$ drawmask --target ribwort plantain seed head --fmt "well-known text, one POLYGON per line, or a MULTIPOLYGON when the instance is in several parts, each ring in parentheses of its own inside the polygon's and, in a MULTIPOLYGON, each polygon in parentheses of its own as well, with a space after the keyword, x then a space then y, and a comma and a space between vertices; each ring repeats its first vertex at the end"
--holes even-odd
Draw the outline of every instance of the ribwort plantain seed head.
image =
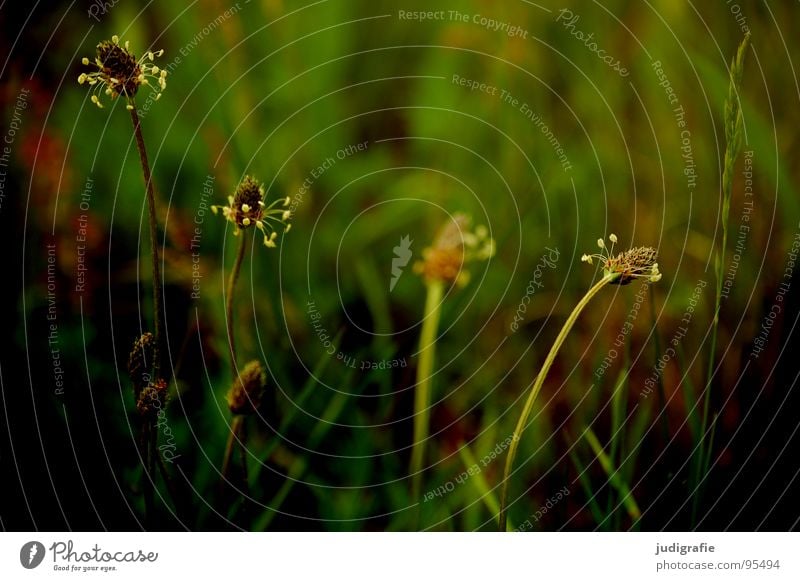
POLYGON ((465 267, 472 262, 487 260, 494 255, 495 249, 494 241, 489 235, 485 226, 478 226, 473 231, 469 229, 471 221, 469 217, 463 214, 455 214, 452 219, 440 227, 432 245, 423 251, 423 259, 415 264, 414 270, 427 281, 438 280, 463 286, 469 281, 469 274, 465 267))
POLYGON ((266 373, 262 365, 259 361, 255 360, 248 363, 242 370, 230 389, 227 398, 230 411, 234 414, 244 415, 254 413, 260 406, 263 396, 266 384, 266 373))
POLYGON ((602 250, 600 254, 582 255, 582 261, 593 265, 594 258, 601 262, 605 276, 612 277, 608 284, 627 285, 637 278, 646 280, 650 282, 657 282, 662 278, 657 261, 657 252, 654 248, 645 246, 632 248, 616 255, 612 253, 617 240, 616 234, 610 234, 611 247, 607 246, 602 238, 597 240, 597 245, 602 250))
POLYGON ((142 389, 149 383, 155 362, 156 352, 156 346, 154 336, 149 332, 145 332, 135 341, 132 349, 129 355, 128 366, 128 372, 134 387, 135 396, 137 400, 142 389))
POLYGON ((263 186, 254 177, 247 175, 241 181, 233 195, 228 196, 228 206, 210 206, 215 214, 221 211, 225 219, 235 224, 234 234, 238 235, 240 231, 254 225, 264 236, 264 245, 270 248, 275 248, 278 235, 277 228, 283 227, 284 234, 290 230, 291 211, 286 209, 290 202, 290 197, 281 198, 268 205, 264 202, 265 194, 263 186))
POLYGON ((153 421, 157 418, 159 411, 166 409, 167 399, 167 385, 165 380, 159 379, 154 382, 150 382, 143 388, 139 394, 137 402, 137 410, 142 418, 147 421, 153 421))
POLYGON ((102 109, 101 95, 108 95, 112 100, 122 95, 127 99, 127 109, 132 109, 134 97, 142 85, 151 86, 156 93, 156 101, 166 86, 167 71, 154 64, 154 59, 162 55, 163 49, 156 52, 149 51, 138 59, 130 50, 128 41, 120 46, 118 36, 114 35, 110 40, 101 41, 96 48, 96 56, 93 61, 85 57, 81 60, 83 65, 93 67, 97 70, 86 73, 81 73, 78 78, 79 84, 88 84, 92 89, 91 101, 102 109))

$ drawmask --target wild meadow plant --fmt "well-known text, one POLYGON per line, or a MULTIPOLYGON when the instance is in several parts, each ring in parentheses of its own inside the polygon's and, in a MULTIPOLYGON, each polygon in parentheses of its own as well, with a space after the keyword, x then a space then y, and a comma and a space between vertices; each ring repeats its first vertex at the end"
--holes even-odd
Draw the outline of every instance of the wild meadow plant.
POLYGON ((733 186, 733 175, 737 159, 741 152, 743 140, 743 117, 740 98, 742 85, 744 61, 750 41, 750 33, 747 32, 740 44, 736 54, 731 63, 729 75, 729 86, 724 108, 724 126, 726 145, 721 182, 722 207, 721 211, 722 237, 720 245, 715 249, 715 273, 716 287, 707 370, 705 382, 701 422, 699 435, 700 439, 694 457, 692 480, 693 485, 692 522, 694 522, 702 495, 702 488, 708 472, 713 446, 714 421, 709 425, 711 390, 716 364, 716 350, 723 284, 723 273, 729 226, 729 217, 733 186))
POLYGON ((266 373, 260 361, 251 361, 240 371, 237 361, 234 320, 234 300, 236 287, 247 248, 248 229, 256 229, 262 234, 263 244, 268 248, 276 248, 278 235, 277 228, 282 228, 284 234, 290 230, 291 212, 285 208, 290 204, 290 197, 278 199, 267 205, 263 185, 256 179, 247 174, 239 184, 234 194, 229 196, 227 206, 210 206, 215 215, 221 212, 224 218, 232 224, 234 236, 240 238, 226 288, 226 328, 231 372, 233 380, 227 399, 233 418, 222 464, 222 480, 227 480, 234 448, 238 444, 240 455, 241 485, 246 487, 248 482, 243 425, 246 416, 255 412, 260 404, 266 384, 266 373))
POLYGON ((591 265, 598 259, 602 268, 602 277, 590 288, 573 309, 556 338, 531 388, 518 421, 514 430, 508 450, 501 487, 500 510, 498 521, 500 531, 507 531, 507 521, 509 482, 520 440, 526 427, 535 402, 550 369, 561 347, 581 312, 596 294, 609 285, 626 285, 637 279, 656 282, 662 278, 656 261, 657 251, 650 247, 635 247, 614 256, 614 247, 619 239, 614 233, 608 237, 612 245, 608 246, 602 238, 596 241, 601 253, 582 256, 582 261, 591 265))
POLYGON ((162 372, 162 356, 165 351, 162 327, 164 323, 162 301, 163 291, 158 244, 157 221, 154 186, 135 98, 143 86, 155 91, 157 101, 166 87, 167 71, 159 68, 154 59, 163 55, 163 50, 146 52, 140 59, 131 52, 129 42, 120 45, 119 37, 115 35, 97 45, 94 61, 85 56, 81 62, 95 70, 79 74, 77 83, 91 87, 91 101, 99 108, 104 108, 102 97, 107 97, 112 101, 122 97, 130 114, 144 180, 148 212, 149 238, 151 250, 154 335, 146 332, 135 342, 129 358, 129 371, 134 388, 134 398, 141 420, 140 453, 144 468, 142 482, 145 496, 146 518, 152 519, 156 466, 160 469, 164 478, 168 476, 158 451, 158 430, 156 426, 159 413, 164 413, 167 400, 167 381, 163 378, 172 374, 162 372))
MULTIPOLYGON (((420 503, 422 475, 424 469, 427 441, 429 437, 430 409, 432 386, 432 380, 442 303, 447 285, 462 287, 469 283, 470 274, 466 268, 471 262, 487 260, 494 255, 495 245, 485 226, 478 226, 473 231, 469 230, 471 221, 469 217, 460 213, 455 215, 440 228, 431 246, 423 251, 422 260, 415 264, 414 269, 423 279, 426 289, 426 297, 419 343, 419 362, 417 368, 414 410, 413 444, 410 466, 412 501, 420 503)), ((419 520, 419 507, 415 513, 419 520)))

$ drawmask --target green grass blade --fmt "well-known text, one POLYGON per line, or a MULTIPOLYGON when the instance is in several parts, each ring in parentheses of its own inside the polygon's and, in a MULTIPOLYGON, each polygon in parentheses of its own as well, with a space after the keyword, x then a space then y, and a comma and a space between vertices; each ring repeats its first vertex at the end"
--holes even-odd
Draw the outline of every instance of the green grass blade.
POLYGON ((591 428, 586 427, 584 436, 592 449, 601 466, 608 476, 609 482, 617 491, 626 510, 631 518, 636 522, 641 516, 641 512, 631 491, 608 456, 591 428))

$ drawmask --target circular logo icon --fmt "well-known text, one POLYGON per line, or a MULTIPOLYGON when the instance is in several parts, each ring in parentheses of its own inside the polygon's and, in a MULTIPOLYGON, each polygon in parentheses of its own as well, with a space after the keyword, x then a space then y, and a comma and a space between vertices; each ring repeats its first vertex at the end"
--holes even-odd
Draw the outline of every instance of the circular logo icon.
POLYGON ((43 544, 37 541, 30 541, 23 545, 20 551, 20 561, 23 567, 27 569, 33 569, 39 566, 45 557, 45 548, 43 544))

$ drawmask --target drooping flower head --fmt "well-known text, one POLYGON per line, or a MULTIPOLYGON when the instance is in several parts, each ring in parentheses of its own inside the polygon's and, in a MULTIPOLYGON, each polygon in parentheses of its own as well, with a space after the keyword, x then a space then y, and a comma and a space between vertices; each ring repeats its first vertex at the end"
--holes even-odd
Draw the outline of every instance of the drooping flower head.
POLYGON ((282 226, 285 234, 292 227, 289 222, 292 212, 286 209, 290 202, 289 196, 274 201, 268 206, 264 201, 265 192, 262 185, 254 178, 247 174, 240 183, 233 195, 228 196, 229 206, 211 206, 212 211, 216 214, 221 210, 225 218, 234 224, 234 234, 238 235, 240 231, 252 225, 264 234, 264 245, 271 248, 276 248, 277 228, 282 226))
POLYGON ((133 99, 141 85, 151 86, 156 93, 155 99, 158 100, 166 86, 167 71, 154 64, 154 59, 163 55, 163 50, 146 52, 139 60, 130 50, 128 41, 120 46, 118 35, 113 35, 110 41, 104 40, 98 44, 94 61, 86 57, 82 58, 82 64, 98 69, 88 73, 81 73, 78 78, 79 84, 87 84, 93 87, 91 99, 99 108, 103 107, 99 94, 106 94, 113 100, 121 95, 127 99, 127 109, 133 109, 133 99))
POLYGON ((423 251, 423 259, 415 264, 414 269, 427 280, 441 280, 447 282, 454 282, 460 286, 465 285, 469 280, 469 273, 465 268, 470 262, 486 260, 493 256, 495 251, 494 240, 489 237, 487 227, 478 225, 473 231, 469 230, 471 221, 469 217, 459 213, 441 227, 432 245, 423 251))
POLYGON ((603 239, 598 239, 597 243, 602 253, 582 256, 581 260, 592 265, 595 258, 602 263, 604 275, 613 277, 609 284, 627 285, 635 279, 644 279, 650 282, 656 282, 662 278, 657 261, 657 252, 654 248, 645 246, 632 248, 614 256, 614 246, 618 240, 616 235, 612 233, 609 237, 611 244, 608 248, 603 239))

